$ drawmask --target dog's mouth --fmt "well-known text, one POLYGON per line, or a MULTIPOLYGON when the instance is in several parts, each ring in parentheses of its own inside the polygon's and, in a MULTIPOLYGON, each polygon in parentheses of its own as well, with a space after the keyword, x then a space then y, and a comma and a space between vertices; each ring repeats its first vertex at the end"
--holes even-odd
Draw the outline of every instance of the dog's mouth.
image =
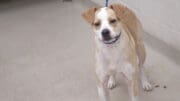
POLYGON ((112 38, 108 40, 103 40, 103 43, 108 44, 112 44, 116 42, 120 37, 121 33, 115 37, 112 38))

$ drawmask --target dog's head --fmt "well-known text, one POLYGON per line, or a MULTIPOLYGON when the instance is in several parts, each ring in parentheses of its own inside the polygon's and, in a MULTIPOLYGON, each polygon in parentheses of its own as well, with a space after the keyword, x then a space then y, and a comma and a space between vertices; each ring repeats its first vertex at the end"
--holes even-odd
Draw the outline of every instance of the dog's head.
POLYGON ((122 30, 121 21, 121 15, 122 11, 119 11, 122 9, 121 5, 115 4, 113 4, 108 7, 104 7, 100 8, 96 7, 90 9, 86 11, 82 14, 85 20, 90 24, 91 24, 94 30, 96 37, 102 42, 106 44, 112 44, 116 42, 119 38, 121 34, 122 30))

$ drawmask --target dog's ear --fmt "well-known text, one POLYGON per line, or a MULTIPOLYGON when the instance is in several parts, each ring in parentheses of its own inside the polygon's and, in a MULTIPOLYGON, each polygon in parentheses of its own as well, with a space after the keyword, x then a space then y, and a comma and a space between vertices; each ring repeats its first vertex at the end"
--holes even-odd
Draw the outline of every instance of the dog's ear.
POLYGON ((91 8, 86 11, 82 13, 83 18, 89 23, 92 24, 95 18, 95 12, 96 12, 98 8, 96 7, 92 7, 94 8, 91 8))
POLYGON ((123 6, 125 5, 117 4, 113 4, 108 7, 115 11, 116 15, 119 20, 123 19, 123 18, 126 14, 125 13, 127 12, 125 12, 127 8, 128 7, 123 6))

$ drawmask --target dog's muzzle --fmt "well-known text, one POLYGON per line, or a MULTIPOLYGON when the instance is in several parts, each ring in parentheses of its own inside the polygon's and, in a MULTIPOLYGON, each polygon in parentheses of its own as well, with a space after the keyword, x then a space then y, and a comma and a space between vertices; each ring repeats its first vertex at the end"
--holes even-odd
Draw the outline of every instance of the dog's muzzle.
POLYGON ((102 41, 106 44, 113 44, 114 43, 120 38, 121 34, 121 32, 119 35, 115 37, 108 40, 104 40, 102 41))

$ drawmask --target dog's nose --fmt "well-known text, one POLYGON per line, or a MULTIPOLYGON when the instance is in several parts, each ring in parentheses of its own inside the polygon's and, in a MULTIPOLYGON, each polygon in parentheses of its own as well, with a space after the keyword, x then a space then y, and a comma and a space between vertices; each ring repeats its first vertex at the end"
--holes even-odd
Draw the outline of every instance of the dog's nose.
POLYGON ((107 29, 103 29, 101 35, 102 33, 102 35, 104 39, 105 40, 109 40, 110 38, 110 31, 107 29))

